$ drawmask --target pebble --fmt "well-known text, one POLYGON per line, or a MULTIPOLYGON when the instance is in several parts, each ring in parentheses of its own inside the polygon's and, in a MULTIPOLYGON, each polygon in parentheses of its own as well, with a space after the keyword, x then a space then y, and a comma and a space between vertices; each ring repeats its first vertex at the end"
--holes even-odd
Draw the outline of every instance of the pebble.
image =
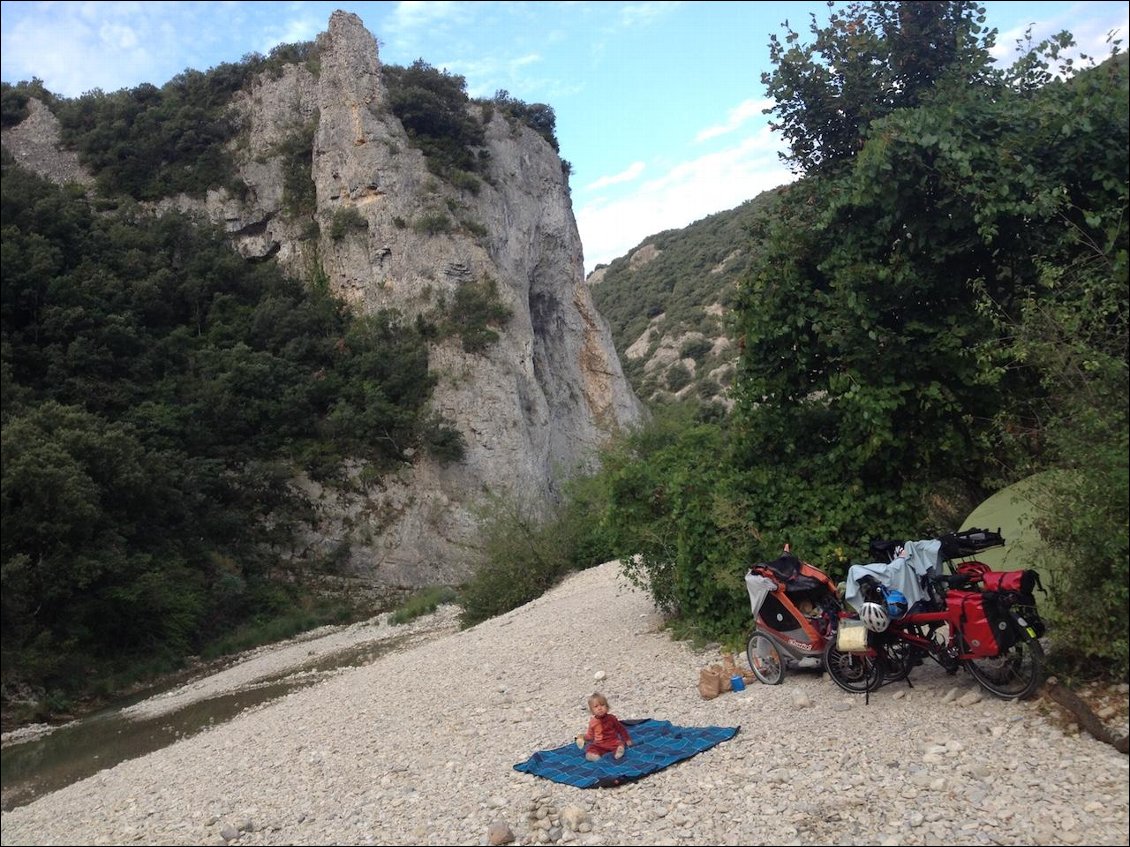
POLYGON ((1054 728, 1041 701, 1010 703, 985 694, 964 671, 954 678, 929 662, 912 673, 913 688, 885 687, 865 697, 848 695, 814 671, 789 670, 779 686, 750 685, 705 702, 697 692, 699 670, 719 660, 718 650, 672 640, 646 595, 629 586, 611 563, 575 574, 532 603, 466 630, 449 628, 188 737, 2 814, 0 841, 3 845, 130 843, 161 845, 407 844, 734 845, 985 845, 1125 845, 1130 821, 1130 778, 1126 756, 1083 733, 1072 737, 1054 728), (538 750, 561 746, 585 729, 594 679, 620 719, 652 717, 687 726, 741 726, 735 738, 639 781, 610 789, 581 790, 517 772, 512 767, 538 750))

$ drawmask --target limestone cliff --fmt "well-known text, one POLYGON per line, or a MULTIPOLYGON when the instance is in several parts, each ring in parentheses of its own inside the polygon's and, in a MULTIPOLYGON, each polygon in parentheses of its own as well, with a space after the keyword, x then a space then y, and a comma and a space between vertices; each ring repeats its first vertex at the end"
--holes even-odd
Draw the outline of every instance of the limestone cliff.
MULTIPOLYGON (((562 163, 552 146, 532 128, 497 117, 484 123, 490 172, 477 191, 458 188, 432 174, 388 106, 376 41, 356 15, 336 11, 318 42, 320 61, 317 76, 304 66, 288 65, 279 76, 261 75, 235 103, 248 130, 234 147, 248 192, 238 199, 216 190, 203 202, 183 197, 167 199, 163 207, 201 210, 224 224, 236 248, 251 261, 272 257, 292 273, 305 278, 320 268, 335 291, 361 311, 395 308, 408 319, 432 312, 440 302, 451 302, 458 287, 492 281, 511 315, 494 343, 479 352, 465 352, 459 338, 440 338, 429 349, 429 369, 439 377, 432 405, 461 431, 468 447, 463 461, 443 466, 422 454, 361 495, 346 496, 311 487, 324 519, 310 543, 344 554, 351 572, 383 585, 404 586, 456 581, 467 575, 472 558, 476 507, 490 495, 512 496, 535 506, 553 501, 565 477, 592 464, 596 448, 613 432, 638 422, 642 408, 624 377, 608 327, 594 307, 584 278, 582 250, 562 163), (302 133, 313 133, 311 173, 317 196, 312 215, 296 216, 287 208, 284 141, 302 133), (415 225, 428 219, 446 222, 437 228, 415 225)), ((5 131, 4 146, 14 146, 12 131, 5 131)))

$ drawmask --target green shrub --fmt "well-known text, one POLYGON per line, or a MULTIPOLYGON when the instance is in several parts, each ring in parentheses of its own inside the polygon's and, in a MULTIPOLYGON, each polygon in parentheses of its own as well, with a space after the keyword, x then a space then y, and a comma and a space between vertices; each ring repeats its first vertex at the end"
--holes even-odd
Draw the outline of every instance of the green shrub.
POLYGON ((465 352, 481 352, 498 340, 499 336, 491 327, 499 327, 510 319, 512 312, 500 300, 496 281, 487 277, 484 281, 463 283, 456 289, 454 302, 440 321, 445 335, 459 335, 465 352))
POLYGON ((575 565, 568 554, 572 548, 564 532, 564 522, 537 512, 531 503, 494 497, 480 511, 480 561, 471 579, 460 589, 461 626, 468 627, 518 607, 540 596, 557 583, 575 565))
POLYGON ((297 601, 268 615, 262 615, 253 622, 224 633, 203 647, 200 652, 201 658, 212 659, 245 651, 265 644, 276 643, 321 626, 346 624, 357 620, 361 614, 357 608, 340 598, 328 598, 317 601, 297 601))
POLYGON ((316 188, 312 176, 312 165, 313 143, 318 121, 316 117, 290 133, 272 149, 271 153, 282 160, 283 192, 282 202, 284 213, 291 219, 313 215, 316 210, 316 188))
POLYGON ((673 392, 677 392, 684 387, 690 384, 693 379, 691 372, 682 362, 676 362, 666 371, 666 384, 668 389, 673 392))
POLYGON ((468 102, 465 77, 437 69, 420 59, 407 68, 394 65, 382 65, 382 75, 387 88, 389 108, 402 123, 410 143, 424 154, 427 166, 432 173, 448 177, 457 171, 475 171, 478 160, 474 152, 485 140, 483 125, 466 109, 468 102))
POLYGON ((456 590, 449 586, 430 586, 414 593, 397 609, 389 616, 389 624, 400 625, 417 618, 435 612, 439 606, 455 602, 458 597, 456 590))
POLYGON ((440 416, 432 414, 425 417, 420 427, 422 445, 431 457, 442 463, 449 463, 461 461, 464 457, 466 450, 466 442, 461 432, 440 416))
POLYGON ((477 221, 469 218, 460 220, 460 222, 464 229, 473 235, 478 238, 484 238, 489 234, 489 230, 484 225, 477 221))
POLYGON ((548 105, 539 103, 529 104, 510 96, 508 91, 500 89, 496 93, 491 104, 495 110, 506 116, 508 120, 522 123, 539 133, 551 146, 555 152, 559 151, 559 144, 556 134, 556 119, 554 109, 548 105))
POLYGON ((368 230, 368 222, 355 206, 344 206, 336 209, 333 215, 330 231, 330 235, 333 241, 338 242, 351 232, 364 230, 368 230))
POLYGON ((446 213, 441 211, 425 212, 414 221, 412 227, 417 233, 431 235, 450 232, 452 225, 450 219, 446 213))
POLYGON ((721 387, 717 381, 711 377, 705 377, 699 383, 697 387, 698 395, 704 400, 708 400, 722 393, 721 387))
POLYGON ((704 357, 709 354, 713 346, 711 341, 706 338, 688 339, 682 346, 680 352, 680 358, 690 358, 700 363, 704 357))
POLYGON ((463 170, 455 170, 450 175, 449 180, 453 186, 461 190, 465 190, 474 195, 478 195, 481 189, 482 184, 479 178, 473 174, 463 170))

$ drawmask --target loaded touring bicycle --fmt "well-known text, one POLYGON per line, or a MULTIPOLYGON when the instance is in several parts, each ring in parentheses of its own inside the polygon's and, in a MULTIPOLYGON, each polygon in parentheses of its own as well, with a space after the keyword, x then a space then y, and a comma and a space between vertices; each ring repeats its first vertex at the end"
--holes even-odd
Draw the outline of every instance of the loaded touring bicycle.
POLYGON ((834 638, 828 640, 824 660, 831 679, 845 691, 867 694, 886 683, 903 680, 909 685, 910 670, 928 656, 952 675, 964 667, 984 689, 1002 699, 1020 699, 1032 696, 1043 681, 1044 655, 1039 639, 1046 629, 1037 611, 1033 591, 1043 590, 1038 574, 1034 570, 994 571, 973 557, 984 549, 1005 544, 999 533, 976 529, 931 540, 905 543, 872 542, 871 555, 885 554, 885 561, 849 567, 844 604, 852 608, 843 612, 834 638), (948 563, 950 574, 942 573, 942 561, 948 563))

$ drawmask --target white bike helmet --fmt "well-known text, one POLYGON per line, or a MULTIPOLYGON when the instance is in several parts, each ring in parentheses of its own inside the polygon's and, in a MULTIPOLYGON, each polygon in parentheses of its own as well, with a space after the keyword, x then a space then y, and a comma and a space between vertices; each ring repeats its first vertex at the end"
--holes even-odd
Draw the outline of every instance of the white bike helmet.
POLYGON ((878 603, 870 602, 866 602, 861 607, 859 611, 859 618, 867 629, 874 632, 883 632, 888 629, 890 622, 890 617, 887 609, 878 603))

